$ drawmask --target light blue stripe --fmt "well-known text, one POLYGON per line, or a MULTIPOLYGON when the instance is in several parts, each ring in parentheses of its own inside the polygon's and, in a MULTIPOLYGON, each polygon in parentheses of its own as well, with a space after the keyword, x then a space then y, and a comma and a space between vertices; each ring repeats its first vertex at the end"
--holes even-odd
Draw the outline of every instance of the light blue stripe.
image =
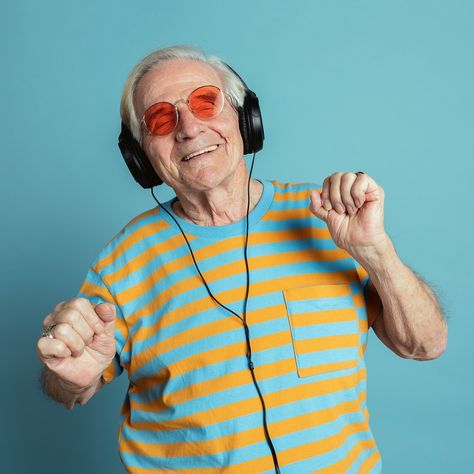
MULTIPOLYGON (((282 474, 300 474, 312 472, 331 466, 346 457, 354 445, 356 445, 359 441, 371 439, 372 437, 371 433, 367 431, 355 433, 347 438, 346 439, 343 445, 327 453, 318 455, 283 467, 282 474)), ((266 471, 265 474, 273 474, 275 469, 266 471)), ((281 448, 283 451, 284 447, 281 448)))
MULTIPOLYGON (((203 428, 206 432, 205 439, 215 439, 233 433, 246 431, 262 425, 262 411, 257 412, 217 423, 212 423, 211 419, 209 424, 203 427, 186 427, 173 430, 161 431, 155 427, 149 431, 141 430, 130 430, 124 427, 123 436, 127 439, 149 443, 156 442, 160 444, 183 442, 195 442, 203 439, 203 428)), ((345 402, 357 401, 358 393, 366 388, 364 384, 358 384, 362 386, 352 390, 345 390, 325 395, 316 396, 303 400, 299 400, 266 410, 269 424, 285 420, 289 420, 300 415, 312 413, 317 417, 317 412, 333 407, 345 402)), ((134 416, 131 422, 150 421, 148 416, 140 412, 139 416, 134 416)))
MULTIPOLYGON (((212 468, 229 466, 260 458, 268 455, 270 451, 266 442, 261 442, 233 450, 214 454, 203 454, 199 456, 156 457, 154 456, 142 456, 129 453, 121 452, 121 456, 127 465, 149 469, 164 470, 166 469, 180 471, 199 468, 212 468)), ((197 451, 198 445, 195 446, 197 451)))
POLYGON ((326 350, 319 351, 310 353, 298 354, 298 364, 300 368, 304 368, 317 367, 325 364, 357 360, 358 352, 358 347, 346 348, 326 350))
MULTIPOLYGON (((360 474, 360 468, 363 462, 371 456, 377 450, 374 448, 370 449, 367 449, 361 452, 356 461, 352 464, 350 468, 347 472, 347 474, 360 474)), ((369 472, 371 473, 382 472, 378 469, 382 467, 381 466, 374 465, 372 469, 369 472)))
MULTIPOLYGON (((319 324, 317 322, 317 315, 315 315, 315 320, 312 325, 298 326, 291 329, 296 340, 310 340, 324 337, 333 336, 357 334, 358 332, 358 321, 354 320, 342 322, 335 322, 319 324)), ((315 349, 317 349, 317 344, 315 344, 315 349)))
POLYGON ((352 296, 339 296, 341 297, 325 298, 318 298, 296 301, 287 301, 286 304, 290 314, 297 314, 308 313, 318 311, 337 310, 341 309, 354 308, 354 305, 352 296))
MULTIPOLYGON (((250 374, 248 374, 249 383, 219 391, 211 394, 191 399, 174 405, 162 411, 153 413, 136 409, 134 413, 138 420, 143 421, 164 421, 173 418, 180 418, 199 413, 203 411, 225 406, 258 396, 256 388, 251 380, 250 374)), ((295 383, 294 374, 285 374, 269 380, 261 381, 260 385, 265 394, 276 392, 294 387, 295 383)), ((353 368, 326 374, 326 378, 338 378, 356 372, 357 368, 353 368)), ((168 392, 167 388, 160 385, 155 388, 156 399, 159 397, 166 392, 169 404, 172 400, 172 391, 168 392)), ((242 358, 242 370, 246 365, 245 358, 242 358)), ((315 382, 314 379, 307 382, 315 382)), ((134 398, 133 393, 129 397, 134 398)), ((151 393, 149 398, 153 400, 151 393)), ((345 390, 341 385, 341 389, 345 390)))
MULTIPOLYGON (((163 457, 132 455, 128 453, 121 453, 130 464, 150 469, 187 469, 209 467, 230 466, 269 455, 269 448, 265 440, 243 447, 214 454, 205 454, 194 456, 180 456, 178 451, 176 457, 163 457)), ((363 421, 357 414, 348 414, 335 421, 320 426, 299 431, 273 439, 275 445, 285 447, 281 449, 289 449, 302 446, 337 434, 347 424, 363 421)), ((362 432, 349 436, 341 447, 326 454, 316 457, 318 463, 327 462, 326 466, 338 461, 346 456, 357 442, 371 438, 370 433, 362 432)), ((199 445, 195 445, 195 450, 199 450, 199 445)))

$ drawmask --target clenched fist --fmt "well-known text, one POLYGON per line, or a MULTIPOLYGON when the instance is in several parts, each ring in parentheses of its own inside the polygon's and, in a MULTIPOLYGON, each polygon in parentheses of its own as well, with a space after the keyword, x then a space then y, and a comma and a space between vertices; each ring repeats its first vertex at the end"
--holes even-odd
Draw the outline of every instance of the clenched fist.
POLYGON ((388 239, 384 227, 384 190, 371 177, 363 173, 337 172, 326 178, 321 191, 312 191, 310 210, 319 218, 325 221, 333 239, 338 246, 346 250, 354 256, 358 254, 364 247, 376 247, 388 239))
POLYGON ((67 386, 77 390, 88 387, 99 379, 104 370, 111 362, 115 356, 116 346, 114 332, 115 310, 114 304, 102 303, 94 307, 86 298, 77 298, 69 301, 59 303, 51 314, 47 315, 43 322, 44 329, 49 328, 49 336, 39 338, 37 345, 38 356, 48 369, 56 375, 67 386))

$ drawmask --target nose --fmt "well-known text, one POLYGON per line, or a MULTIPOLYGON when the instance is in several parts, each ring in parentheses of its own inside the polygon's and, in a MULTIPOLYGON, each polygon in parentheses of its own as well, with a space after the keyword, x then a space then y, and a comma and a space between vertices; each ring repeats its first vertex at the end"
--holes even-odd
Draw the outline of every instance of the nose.
POLYGON ((177 104, 178 114, 178 121, 176 129, 176 137, 177 141, 183 141, 194 138, 200 134, 204 130, 203 125, 201 121, 195 117, 188 107, 187 103, 184 102, 178 105, 177 104))

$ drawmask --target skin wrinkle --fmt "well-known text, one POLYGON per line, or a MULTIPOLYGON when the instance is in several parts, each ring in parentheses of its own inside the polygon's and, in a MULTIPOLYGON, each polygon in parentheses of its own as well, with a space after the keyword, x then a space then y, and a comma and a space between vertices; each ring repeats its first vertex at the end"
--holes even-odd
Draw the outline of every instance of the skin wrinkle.
MULTIPOLYGON (((196 224, 217 226, 229 224, 242 219, 246 215, 248 173, 243 155, 243 145, 238 123, 238 114, 226 98, 222 112, 217 116, 208 120, 200 120, 192 114, 184 102, 177 103, 179 118, 176 129, 168 135, 159 137, 148 134, 143 135, 143 147, 157 173, 176 193, 179 204, 175 204, 174 209, 179 216, 196 224), (186 162, 181 159, 192 152, 219 143, 218 150, 201 155, 186 162)), ((188 96, 189 92, 204 84, 215 85, 223 89, 223 83, 217 71, 207 64, 191 60, 170 60, 160 63, 144 75, 136 89, 135 106, 139 117, 143 116, 147 106, 160 101, 167 101, 173 103, 188 96)), ((260 182, 251 180, 251 209, 253 209, 260 198, 263 188, 260 182)))

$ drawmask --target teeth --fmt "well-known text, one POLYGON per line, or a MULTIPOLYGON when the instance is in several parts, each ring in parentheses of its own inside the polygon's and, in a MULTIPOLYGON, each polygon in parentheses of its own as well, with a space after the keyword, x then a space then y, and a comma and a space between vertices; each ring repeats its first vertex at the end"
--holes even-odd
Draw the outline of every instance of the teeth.
POLYGON ((185 156, 182 160, 187 161, 192 158, 196 156, 200 155, 204 153, 213 151, 217 149, 218 147, 218 145, 213 145, 198 151, 185 156))

